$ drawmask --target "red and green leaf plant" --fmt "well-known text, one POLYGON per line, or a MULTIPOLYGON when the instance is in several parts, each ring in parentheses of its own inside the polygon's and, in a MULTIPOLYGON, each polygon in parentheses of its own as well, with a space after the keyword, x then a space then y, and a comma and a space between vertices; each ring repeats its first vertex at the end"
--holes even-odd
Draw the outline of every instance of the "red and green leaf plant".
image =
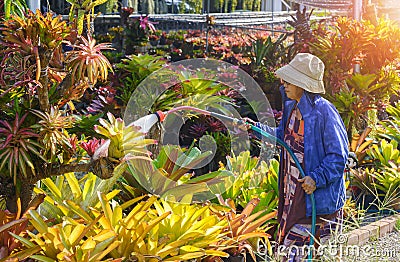
POLYGON ((325 65, 325 81, 327 88, 327 93, 332 94, 336 93, 344 86, 345 80, 351 76, 355 64, 359 63, 364 49, 370 44, 367 36, 371 33, 366 25, 350 18, 340 17, 335 21, 334 26, 327 29, 321 25, 319 29, 319 34, 316 41, 310 44, 310 51, 321 59, 325 65))
POLYGON ((105 141, 102 139, 93 138, 86 142, 82 141, 79 145, 83 148, 90 157, 94 157, 93 156, 96 151, 105 141))
POLYGON ((400 58, 399 53, 400 46, 398 42, 400 35, 400 29, 387 20, 380 19, 376 25, 366 21, 358 21, 343 17, 337 18, 335 24, 319 36, 316 41, 310 44, 311 51, 322 59, 325 64, 325 81, 330 98, 344 118, 349 138, 351 138, 354 127, 357 131, 365 128, 364 122, 368 121, 366 112, 371 109, 375 109, 387 100, 389 95, 397 93, 399 82, 399 77, 395 69, 400 58), (375 50, 382 50, 379 54, 375 50))
POLYGON ((32 129, 28 127, 23 127, 23 124, 28 114, 26 114, 20 118, 17 112, 14 122, 10 123, 6 120, 0 120, 0 139, 1 143, 0 152, 0 171, 7 165, 7 173, 14 179, 14 183, 16 186, 18 174, 21 173, 25 178, 29 178, 35 175, 36 171, 34 163, 32 159, 33 155, 44 160, 44 159, 40 152, 41 147, 37 141, 39 135, 32 129))

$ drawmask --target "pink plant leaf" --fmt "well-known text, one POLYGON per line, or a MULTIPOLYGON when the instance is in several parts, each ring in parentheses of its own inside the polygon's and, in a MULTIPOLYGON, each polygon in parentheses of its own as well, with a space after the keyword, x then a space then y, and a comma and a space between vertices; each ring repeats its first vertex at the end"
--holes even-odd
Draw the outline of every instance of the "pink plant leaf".
POLYGON ((108 150, 111 140, 109 139, 107 139, 99 146, 93 155, 93 160, 97 160, 103 157, 108 157, 108 150))

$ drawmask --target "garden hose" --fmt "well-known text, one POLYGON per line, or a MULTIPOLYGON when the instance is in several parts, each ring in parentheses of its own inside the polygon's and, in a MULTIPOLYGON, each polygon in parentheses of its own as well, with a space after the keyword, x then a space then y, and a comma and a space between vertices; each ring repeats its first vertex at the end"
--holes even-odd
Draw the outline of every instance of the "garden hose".
MULTIPOLYGON (((297 167, 300 172, 302 179, 306 176, 302 167, 298 159, 294 153, 286 143, 280 139, 257 127, 249 123, 253 131, 257 132, 263 136, 268 139, 276 142, 280 145, 284 147, 286 151, 287 151, 294 161, 297 167)), ((314 241, 314 237, 316 232, 316 209, 315 198, 313 193, 310 194, 312 212, 312 216, 311 233, 309 245, 310 249, 308 255, 308 260, 311 261, 312 257, 314 241)), ((213 112, 209 112, 209 115, 213 116, 217 118, 227 120, 233 122, 237 124, 244 124, 244 121, 234 118, 228 117, 224 115, 218 114, 213 112)))
MULTIPOLYGON (((229 121, 235 124, 244 124, 245 122, 239 119, 230 117, 220 114, 201 109, 196 108, 191 106, 182 106, 171 109, 169 112, 163 112, 159 111, 155 113, 160 122, 162 122, 167 114, 175 112, 181 110, 189 110, 201 113, 207 115, 215 117, 218 119, 221 119, 229 121)), ((275 142, 284 147, 284 148, 289 154, 294 161, 303 179, 306 176, 302 167, 297 157, 286 143, 280 139, 257 127, 249 123, 248 123, 253 131, 257 132, 266 138, 275 142)), ((313 193, 310 194, 312 212, 312 216, 311 233, 309 245, 308 261, 312 261, 313 251, 314 239, 316 228, 316 209, 315 198, 313 193)))
MULTIPOLYGON (((302 167, 297 157, 285 142, 278 138, 253 125, 251 125, 251 129, 259 133, 268 139, 276 141, 279 145, 283 146, 293 159, 303 178, 306 176, 302 167)), ((316 229, 316 207, 314 193, 311 193, 310 195, 312 211, 312 216, 311 233, 310 240, 309 244, 310 248, 308 255, 308 260, 311 261, 312 259, 312 254, 314 242, 314 238, 316 229)))

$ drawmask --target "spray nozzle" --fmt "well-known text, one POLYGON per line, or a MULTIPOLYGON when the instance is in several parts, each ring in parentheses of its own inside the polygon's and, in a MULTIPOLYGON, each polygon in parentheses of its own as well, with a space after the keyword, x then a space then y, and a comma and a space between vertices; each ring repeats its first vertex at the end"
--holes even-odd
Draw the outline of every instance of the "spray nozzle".
POLYGON ((163 122, 166 116, 166 115, 165 113, 161 111, 158 111, 154 113, 157 117, 159 122, 163 122))

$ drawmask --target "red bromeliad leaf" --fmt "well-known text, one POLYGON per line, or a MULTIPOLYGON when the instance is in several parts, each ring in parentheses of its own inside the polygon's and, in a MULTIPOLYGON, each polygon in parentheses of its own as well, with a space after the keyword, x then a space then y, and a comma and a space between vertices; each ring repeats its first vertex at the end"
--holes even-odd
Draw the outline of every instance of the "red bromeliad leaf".
POLYGON ((31 153, 46 161, 37 149, 41 147, 37 143, 31 140, 38 137, 38 134, 34 133, 31 128, 23 127, 22 126, 28 114, 25 114, 21 119, 17 113, 12 124, 5 120, 0 120, 0 125, 4 126, 0 128, 0 140, 1 144, 0 151, 0 171, 8 164, 8 169, 9 175, 14 177, 14 183, 19 171, 26 177, 28 174, 27 165, 30 169, 31 174, 35 175, 35 169, 31 157, 31 153))
POLYGON ((98 139, 94 138, 86 142, 81 142, 80 145, 88 154, 91 158, 93 156, 96 151, 104 142, 104 140, 102 139, 98 139))

